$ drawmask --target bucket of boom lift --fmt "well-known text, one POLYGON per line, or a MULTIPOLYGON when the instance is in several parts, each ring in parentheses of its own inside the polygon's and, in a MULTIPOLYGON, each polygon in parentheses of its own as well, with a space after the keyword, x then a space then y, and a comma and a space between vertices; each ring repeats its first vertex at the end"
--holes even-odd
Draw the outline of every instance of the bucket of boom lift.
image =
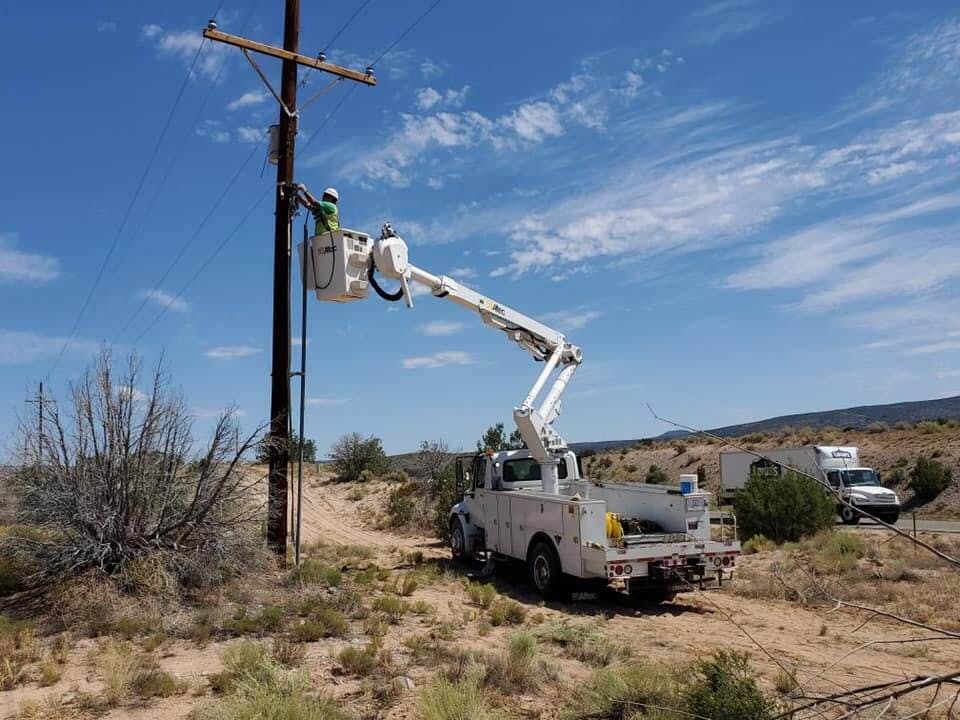
POLYGON ((309 291, 315 292, 317 299, 322 301, 345 302, 363 298, 367 296, 370 255, 373 243, 370 237, 363 233, 347 229, 320 233, 307 240, 306 268, 304 264, 305 257, 303 241, 298 246, 298 252, 301 276, 309 291))

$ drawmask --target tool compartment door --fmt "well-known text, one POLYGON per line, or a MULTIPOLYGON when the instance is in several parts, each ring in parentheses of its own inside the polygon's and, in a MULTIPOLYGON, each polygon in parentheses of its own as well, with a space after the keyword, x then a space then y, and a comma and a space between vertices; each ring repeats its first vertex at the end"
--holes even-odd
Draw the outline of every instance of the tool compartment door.
POLYGON ((511 496, 501 494, 496 497, 497 507, 497 517, 498 521, 497 528, 498 532, 497 551, 504 555, 513 556, 512 530, 511 515, 511 496))

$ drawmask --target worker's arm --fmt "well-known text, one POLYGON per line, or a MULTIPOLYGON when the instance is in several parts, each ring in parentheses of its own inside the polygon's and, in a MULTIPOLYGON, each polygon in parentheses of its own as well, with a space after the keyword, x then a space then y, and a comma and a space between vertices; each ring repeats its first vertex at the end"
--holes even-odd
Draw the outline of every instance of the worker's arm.
POLYGON ((308 191, 304 184, 297 185, 298 194, 301 204, 311 209, 319 205, 319 201, 308 191))

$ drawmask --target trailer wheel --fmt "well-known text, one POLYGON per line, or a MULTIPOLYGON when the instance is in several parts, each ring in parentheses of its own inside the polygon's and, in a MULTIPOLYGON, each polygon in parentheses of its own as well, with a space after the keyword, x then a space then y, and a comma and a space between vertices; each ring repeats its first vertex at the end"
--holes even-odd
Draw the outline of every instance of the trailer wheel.
POLYGON ((847 505, 842 505, 839 512, 842 522, 847 525, 858 525, 860 518, 860 514, 853 508, 847 505))
POLYGON ((450 544, 453 562, 461 565, 467 561, 466 540, 463 525, 457 517, 453 517, 450 522, 450 544))
POLYGON ((536 591, 545 598, 555 598, 560 596, 565 585, 559 558, 553 546, 546 541, 540 540, 533 545, 528 556, 528 569, 531 583, 536 591))

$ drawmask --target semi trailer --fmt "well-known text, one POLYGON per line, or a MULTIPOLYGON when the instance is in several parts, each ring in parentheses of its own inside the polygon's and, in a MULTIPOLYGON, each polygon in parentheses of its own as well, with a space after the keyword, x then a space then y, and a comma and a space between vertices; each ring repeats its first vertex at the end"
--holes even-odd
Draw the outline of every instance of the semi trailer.
POLYGON ((862 516, 856 509, 861 509, 890 524, 898 520, 901 508, 900 500, 894 491, 882 486, 880 473, 859 463, 859 448, 852 446, 829 446, 814 445, 801 447, 761 450, 754 453, 742 451, 726 451, 720 453, 721 498, 732 501, 737 491, 743 487, 752 475, 763 477, 772 474, 780 475, 785 469, 795 469, 826 482, 838 493, 845 503, 837 503, 838 514, 845 524, 857 524, 862 516))
POLYGON ((424 285, 433 297, 461 306, 528 352, 542 367, 532 387, 512 413, 526 450, 485 452, 456 460, 456 473, 463 498, 449 510, 450 548, 454 559, 511 560, 525 562, 532 586, 545 597, 560 594, 576 580, 604 583, 666 599, 681 591, 720 581, 734 569, 740 546, 734 530, 715 539, 711 536, 709 495, 693 483, 677 486, 603 482, 582 476, 579 460, 553 425, 561 413, 561 395, 583 361, 582 351, 560 332, 446 276, 430 273, 408 262, 408 246, 387 223, 376 240, 361 232, 346 229, 317 235, 298 246, 304 284, 320 301, 347 302, 364 298, 371 287, 381 298, 414 306, 411 284, 424 285), (390 293, 379 284, 376 273, 399 283, 399 289, 390 293))

